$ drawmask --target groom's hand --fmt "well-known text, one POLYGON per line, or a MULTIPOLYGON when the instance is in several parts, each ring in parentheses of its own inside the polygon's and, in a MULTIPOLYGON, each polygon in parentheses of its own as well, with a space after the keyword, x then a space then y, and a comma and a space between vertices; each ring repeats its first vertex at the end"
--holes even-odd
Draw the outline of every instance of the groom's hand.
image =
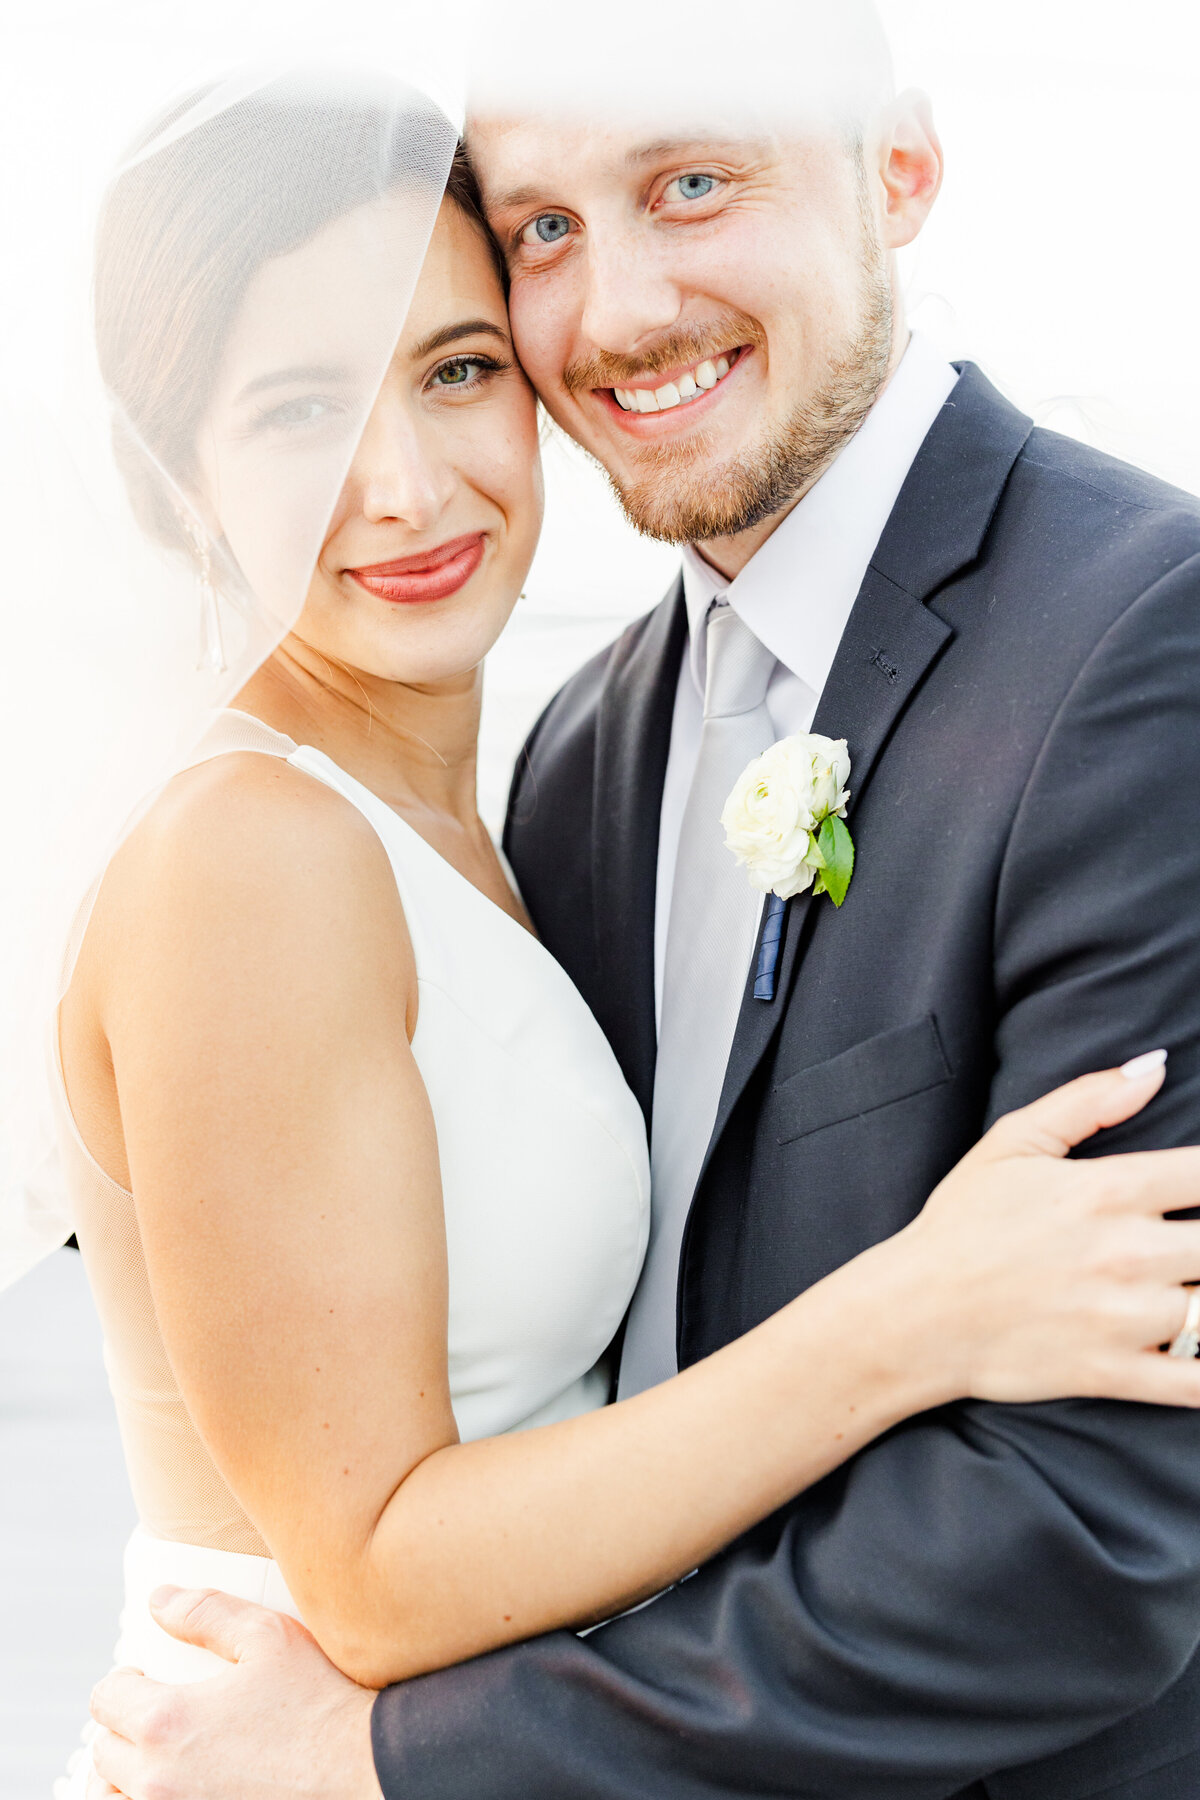
POLYGON ((163 1589, 151 1604, 156 1621, 173 1636, 216 1653, 232 1666, 211 1680, 179 1687, 162 1685, 131 1669, 118 1670, 101 1682, 92 1696, 92 1714, 102 1729, 93 1747, 95 1771, 88 1798, 114 1793, 142 1800, 382 1800, 371 1749, 370 1720, 375 1694, 340 1675, 302 1625, 288 1617, 218 1592, 163 1589))

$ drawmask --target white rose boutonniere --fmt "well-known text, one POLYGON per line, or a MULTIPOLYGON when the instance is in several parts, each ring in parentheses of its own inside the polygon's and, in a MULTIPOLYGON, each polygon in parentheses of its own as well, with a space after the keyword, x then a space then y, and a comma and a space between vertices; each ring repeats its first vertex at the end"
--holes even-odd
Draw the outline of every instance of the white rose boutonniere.
POLYGON ((814 733, 782 739, 747 767, 732 791, 721 816, 728 848, 744 868, 754 889, 785 901, 813 889, 816 895, 827 893, 839 908, 846 897, 854 867, 854 845, 844 821, 851 767, 846 740, 832 740, 814 733))

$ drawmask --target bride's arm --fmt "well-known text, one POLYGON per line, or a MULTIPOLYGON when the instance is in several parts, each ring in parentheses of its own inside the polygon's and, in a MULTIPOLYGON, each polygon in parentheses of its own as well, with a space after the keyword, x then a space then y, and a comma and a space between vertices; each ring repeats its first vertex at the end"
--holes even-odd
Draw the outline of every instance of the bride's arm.
POLYGON ((1200 1404, 1197 1371, 1139 1351, 1179 1330, 1178 1280, 1200 1273, 1200 1226, 1163 1224, 1153 1212, 1186 1204, 1200 1186, 1200 1151, 1146 1159, 1058 1163, 1068 1141, 1135 1111, 1152 1090, 1100 1076, 982 1148, 914 1226, 846 1266, 739 1341, 638 1399, 563 1424, 461 1446, 446 1385, 447 1279, 435 1126, 409 1043, 416 1007, 415 969, 391 870, 375 835, 338 797, 284 765, 253 758, 192 773, 159 808, 115 863, 93 923, 98 1021, 112 1054, 132 1186, 161 1330, 188 1405, 224 1475, 271 1547, 307 1622, 335 1662, 360 1682, 379 1686, 557 1626, 606 1616, 671 1582, 905 1416, 968 1392, 1013 1401, 1078 1390, 1200 1404), (1041 1321, 1019 1341, 1008 1327, 1014 1317, 1041 1321), (1063 1143, 1026 1144, 1029 1134, 1059 1130, 1063 1143))

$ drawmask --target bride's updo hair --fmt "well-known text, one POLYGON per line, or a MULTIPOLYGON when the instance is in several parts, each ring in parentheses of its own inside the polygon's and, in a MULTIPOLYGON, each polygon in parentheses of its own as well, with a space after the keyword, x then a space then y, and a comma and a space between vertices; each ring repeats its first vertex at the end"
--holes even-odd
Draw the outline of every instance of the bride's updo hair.
MULTIPOLYGON (((191 547, 172 487, 187 495, 194 479, 195 446, 228 335, 250 283, 263 264, 296 250, 336 219, 387 192, 442 186, 446 124, 431 103, 414 94, 348 99, 303 83, 275 84, 203 114, 212 89, 191 94, 153 126, 129 153, 103 204, 96 241, 94 312, 100 374, 115 404, 114 446, 139 522, 152 537, 175 549, 191 547)), ((506 284, 503 260, 486 224, 476 181, 460 144, 444 192, 484 238, 502 284, 506 284)))

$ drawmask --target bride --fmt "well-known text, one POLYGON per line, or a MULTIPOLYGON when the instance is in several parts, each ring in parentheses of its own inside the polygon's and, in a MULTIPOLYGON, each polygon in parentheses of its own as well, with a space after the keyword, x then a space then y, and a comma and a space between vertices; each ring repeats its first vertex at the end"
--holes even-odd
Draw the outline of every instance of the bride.
POLYGON ((121 1658, 165 1680, 197 1679, 220 1665, 157 1629, 147 1599, 161 1582, 222 1587, 301 1616, 331 1659, 373 1688, 563 1625, 582 1627, 654 1595, 908 1415, 968 1395, 1017 1403, 1082 1393, 1200 1406, 1200 1371, 1159 1354, 1190 1312, 1183 1284, 1200 1276, 1200 1226, 1161 1221, 1195 1189, 1195 1152, 1096 1163, 1064 1161, 1068 1147, 1146 1106, 1162 1081, 1161 1057, 1090 1077, 999 1123, 934 1194, 916 1223, 826 1279, 741 1340, 640 1397, 609 1407, 609 1351, 635 1287, 648 1233, 645 1124, 596 1022, 536 937, 475 805, 482 664, 515 605, 538 538, 541 508, 535 400, 508 338, 503 271, 460 154, 445 181, 413 102, 279 85, 196 99, 156 128, 111 187, 98 234, 95 288, 99 363, 116 408, 115 444, 136 519, 169 559, 187 558, 199 588, 210 674, 242 631, 237 691, 123 836, 79 921, 58 1014, 59 1118, 74 1221, 105 1332, 107 1360, 140 1520, 128 1552, 121 1658), (262 656, 245 619, 281 621, 262 656))

